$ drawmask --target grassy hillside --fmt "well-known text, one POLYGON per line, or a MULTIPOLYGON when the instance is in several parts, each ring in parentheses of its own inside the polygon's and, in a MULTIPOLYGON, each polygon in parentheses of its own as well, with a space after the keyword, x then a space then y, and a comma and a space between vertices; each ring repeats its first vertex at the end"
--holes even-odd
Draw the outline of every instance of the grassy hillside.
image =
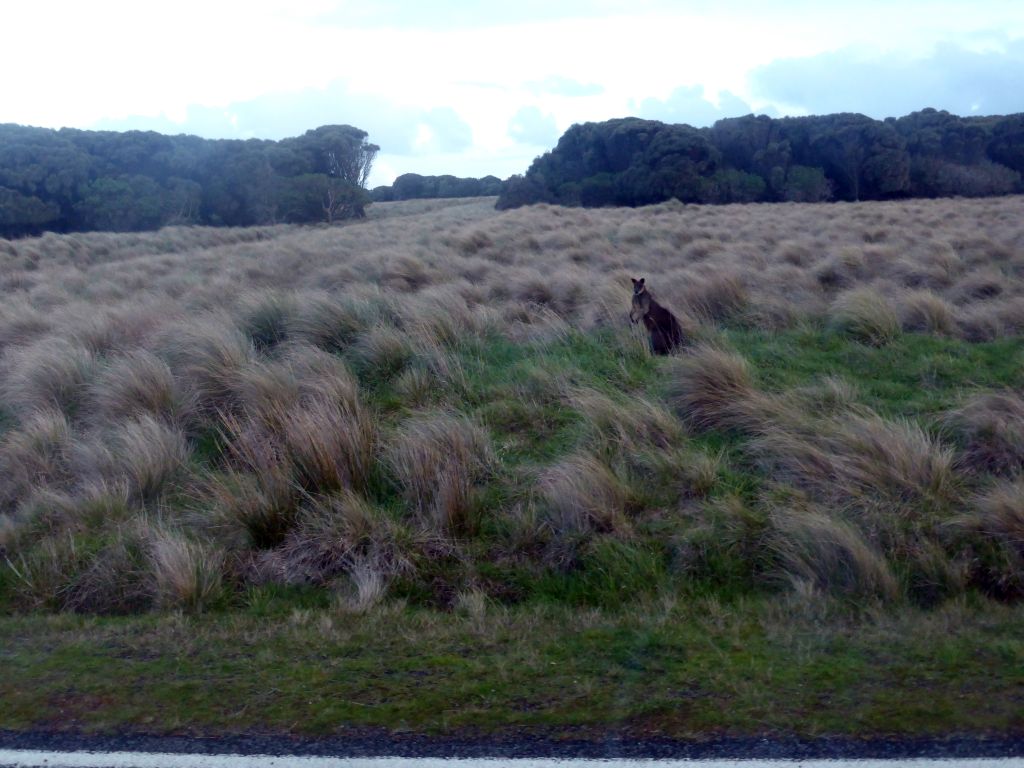
POLYGON ((1018 674, 1024 580, 1024 200, 1005 199, 581 210, 540 206, 497 214, 491 200, 376 203, 367 221, 336 228, 166 229, 151 234, 53 236, 0 243, 0 614, 4 653, 19 671, 0 680, 1 727, 267 728, 322 732, 355 725, 441 729, 525 725, 549 728, 622 726, 638 733, 779 732, 908 733, 1021 729, 1018 674), (689 340, 679 355, 657 359, 628 318, 631 276, 645 276, 658 299, 676 312, 689 340), (318 695, 347 703, 309 710, 318 695))

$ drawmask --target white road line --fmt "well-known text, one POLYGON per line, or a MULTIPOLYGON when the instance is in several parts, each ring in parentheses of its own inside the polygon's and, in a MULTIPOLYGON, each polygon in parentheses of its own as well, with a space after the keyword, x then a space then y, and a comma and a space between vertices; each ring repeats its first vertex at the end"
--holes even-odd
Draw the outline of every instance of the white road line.
POLYGON ((301 756, 240 755, 236 754, 216 755, 171 753, 10 750, 0 749, 0 767, 23 768, 498 768, 503 765, 524 768, 835 768, 846 764, 856 768, 977 768, 1024 768, 1024 758, 911 759, 763 760, 710 760, 609 758, 605 759, 507 758, 410 758, 388 757, 356 758, 301 756))

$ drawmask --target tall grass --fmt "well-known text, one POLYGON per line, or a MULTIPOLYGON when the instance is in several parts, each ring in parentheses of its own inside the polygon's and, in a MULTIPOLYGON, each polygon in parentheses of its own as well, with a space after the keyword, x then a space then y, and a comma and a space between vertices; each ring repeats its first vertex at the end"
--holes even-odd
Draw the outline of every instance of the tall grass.
POLYGON ((934 602, 973 587, 1012 600, 1024 593, 1016 503, 1024 464, 1024 405, 1011 369, 1023 361, 1014 345, 1024 327, 1024 228, 1018 198, 835 205, 682 206, 589 210, 537 206, 496 214, 485 200, 374 205, 366 221, 337 228, 169 229, 156 233, 28 238, 0 246, 0 563, 21 607, 107 612, 161 609, 205 610, 232 592, 269 581, 331 590, 337 611, 360 613, 391 594, 474 611, 492 599, 523 598, 558 565, 558 578, 593 586, 623 573, 661 573, 677 552, 676 577, 722 589, 786 588, 859 600, 934 602), (651 356, 645 328, 628 323, 630 277, 647 276, 694 343, 666 359, 651 356), (920 374, 889 370, 895 361, 920 353, 920 374), (814 349, 785 349, 780 338, 815 337, 814 349), (967 359, 989 361, 992 370, 966 371, 967 359), (1000 368, 1001 390, 981 388, 1000 368))
POLYGON ((478 525, 473 497, 474 488, 494 466, 494 457, 489 437, 480 427, 463 417, 444 413, 416 417, 404 423, 391 441, 386 456, 389 467, 401 486, 407 501, 423 522, 443 532, 457 535, 472 531, 478 525))

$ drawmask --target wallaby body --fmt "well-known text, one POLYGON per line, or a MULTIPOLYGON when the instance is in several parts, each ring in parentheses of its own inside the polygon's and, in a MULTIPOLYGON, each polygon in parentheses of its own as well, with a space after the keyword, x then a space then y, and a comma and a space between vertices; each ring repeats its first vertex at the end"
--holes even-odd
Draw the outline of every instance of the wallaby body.
POLYGON ((631 278, 634 287, 630 320, 635 323, 642 320, 650 336, 651 351, 655 354, 662 355, 669 354, 683 344, 683 331, 676 317, 652 297, 645 284, 645 278, 631 278))

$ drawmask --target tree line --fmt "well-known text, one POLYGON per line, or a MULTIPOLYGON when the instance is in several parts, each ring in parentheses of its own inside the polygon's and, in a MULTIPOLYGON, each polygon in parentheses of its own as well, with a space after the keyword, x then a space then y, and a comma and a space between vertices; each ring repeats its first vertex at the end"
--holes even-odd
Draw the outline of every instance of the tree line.
POLYGON ((480 178, 463 178, 450 175, 428 176, 412 173, 407 173, 397 177, 392 185, 374 187, 370 193, 373 202, 384 202, 414 199, 475 197, 500 195, 504 187, 504 182, 496 176, 490 175, 480 178))
POLYGON ((500 209, 540 202, 577 206, 644 205, 675 198, 683 202, 708 203, 775 201, 885 200, 904 197, 985 196, 1024 192, 1024 114, 984 117, 961 117, 927 108, 906 116, 879 121, 860 114, 845 113, 811 117, 773 118, 764 115, 724 119, 705 129, 633 118, 572 125, 553 150, 536 159, 525 174, 508 179, 496 207, 500 209))
POLYGON ((298 137, 281 140, 210 140, 188 135, 170 136, 144 131, 115 132, 66 129, 55 130, 6 124, 0 126, 0 236, 13 237, 48 231, 118 230, 125 231, 153 229, 168 224, 243 226, 288 222, 328 222, 362 215, 370 200, 365 183, 379 148, 367 140, 367 132, 348 125, 324 125, 298 137))

